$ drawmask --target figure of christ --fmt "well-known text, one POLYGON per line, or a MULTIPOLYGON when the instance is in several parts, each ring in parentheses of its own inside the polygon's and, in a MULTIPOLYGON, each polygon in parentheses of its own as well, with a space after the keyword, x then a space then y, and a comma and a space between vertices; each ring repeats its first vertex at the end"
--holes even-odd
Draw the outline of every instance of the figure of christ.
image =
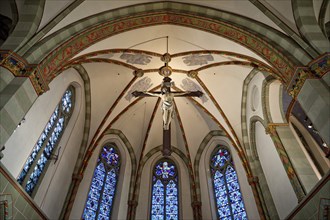
POLYGON ((174 97, 180 97, 187 96, 196 97, 200 97, 204 94, 200 91, 196 91, 178 92, 171 92, 170 89, 171 84, 170 81, 171 79, 165 76, 163 84, 162 82, 161 92, 149 92, 145 91, 145 92, 134 91, 132 94, 136 97, 141 96, 139 97, 145 96, 149 96, 160 97, 162 101, 161 107, 162 111, 163 121, 163 129, 165 130, 169 130, 170 124, 173 117, 174 107, 174 97))

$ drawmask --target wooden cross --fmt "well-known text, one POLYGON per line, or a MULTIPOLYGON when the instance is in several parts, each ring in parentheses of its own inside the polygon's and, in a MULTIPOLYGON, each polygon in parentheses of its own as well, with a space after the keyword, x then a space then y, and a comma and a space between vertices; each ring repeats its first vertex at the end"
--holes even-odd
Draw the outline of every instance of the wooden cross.
POLYGON ((183 97, 187 96, 192 97, 200 97, 204 94, 200 91, 196 91, 176 92, 177 91, 171 92, 171 87, 173 83, 169 77, 164 77, 163 82, 161 87, 161 91, 157 92, 135 91, 131 94, 135 97, 160 97, 162 100, 162 104, 161 106, 163 118, 163 151, 162 149, 163 156, 170 156, 171 154, 171 131, 170 127, 171 119, 173 118, 174 108, 174 97, 183 97))

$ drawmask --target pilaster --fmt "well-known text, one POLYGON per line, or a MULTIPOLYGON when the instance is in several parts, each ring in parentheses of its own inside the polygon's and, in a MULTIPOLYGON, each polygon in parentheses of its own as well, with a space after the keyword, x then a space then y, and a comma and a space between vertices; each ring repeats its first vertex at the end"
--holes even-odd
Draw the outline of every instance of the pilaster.
POLYGON ((304 189, 291 162, 286 150, 285 149, 277 132, 276 129, 277 126, 287 126, 287 124, 268 124, 268 126, 266 130, 266 133, 270 135, 272 139, 283 165, 291 184, 299 202, 304 198, 306 193, 305 194, 304 189))

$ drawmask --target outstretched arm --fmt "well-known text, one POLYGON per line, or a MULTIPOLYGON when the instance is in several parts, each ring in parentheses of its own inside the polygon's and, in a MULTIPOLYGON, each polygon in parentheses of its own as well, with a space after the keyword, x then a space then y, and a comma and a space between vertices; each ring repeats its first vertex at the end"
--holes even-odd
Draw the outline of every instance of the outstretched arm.
POLYGON ((158 92, 153 92, 153 93, 145 91, 135 91, 131 93, 133 94, 132 95, 135 97, 154 97, 152 96, 156 97, 160 97, 160 93, 158 92))
POLYGON ((187 92, 172 92, 175 97, 183 97, 187 96, 194 97, 199 97, 203 96, 203 92, 199 91, 191 91, 187 92))

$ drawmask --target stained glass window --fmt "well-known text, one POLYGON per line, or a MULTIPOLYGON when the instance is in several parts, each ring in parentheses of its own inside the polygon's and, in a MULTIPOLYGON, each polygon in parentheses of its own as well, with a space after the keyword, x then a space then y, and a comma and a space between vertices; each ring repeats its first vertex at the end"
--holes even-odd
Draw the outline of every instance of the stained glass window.
POLYGON ((167 160, 162 160, 157 163, 156 164, 153 171, 152 188, 151 216, 151 220, 175 220, 179 219, 178 194, 178 176, 176 167, 174 163, 170 160, 166 159, 167 160))
POLYGON ((73 111, 74 101, 74 87, 70 86, 65 92, 61 99, 60 103, 56 107, 47 124, 27 160, 24 165, 22 170, 17 180, 23 187, 28 194, 32 196, 37 188, 42 176, 46 169, 52 156, 55 152, 54 151, 58 148, 58 144, 66 126, 71 116, 73 111))
POLYGON ((89 192, 82 218, 86 220, 99 219, 106 220, 111 218, 112 208, 119 174, 120 162, 120 158, 118 150, 114 144, 106 144, 102 149, 97 162, 89 192))
POLYGON ((234 163, 232 159, 231 155, 228 149, 224 146, 218 146, 214 151, 211 156, 210 166, 214 192, 218 219, 229 220, 235 220, 239 219, 242 220, 247 219, 247 215, 245 209, 244 204, 241 193, 236 172, 234 167, 234 163))

